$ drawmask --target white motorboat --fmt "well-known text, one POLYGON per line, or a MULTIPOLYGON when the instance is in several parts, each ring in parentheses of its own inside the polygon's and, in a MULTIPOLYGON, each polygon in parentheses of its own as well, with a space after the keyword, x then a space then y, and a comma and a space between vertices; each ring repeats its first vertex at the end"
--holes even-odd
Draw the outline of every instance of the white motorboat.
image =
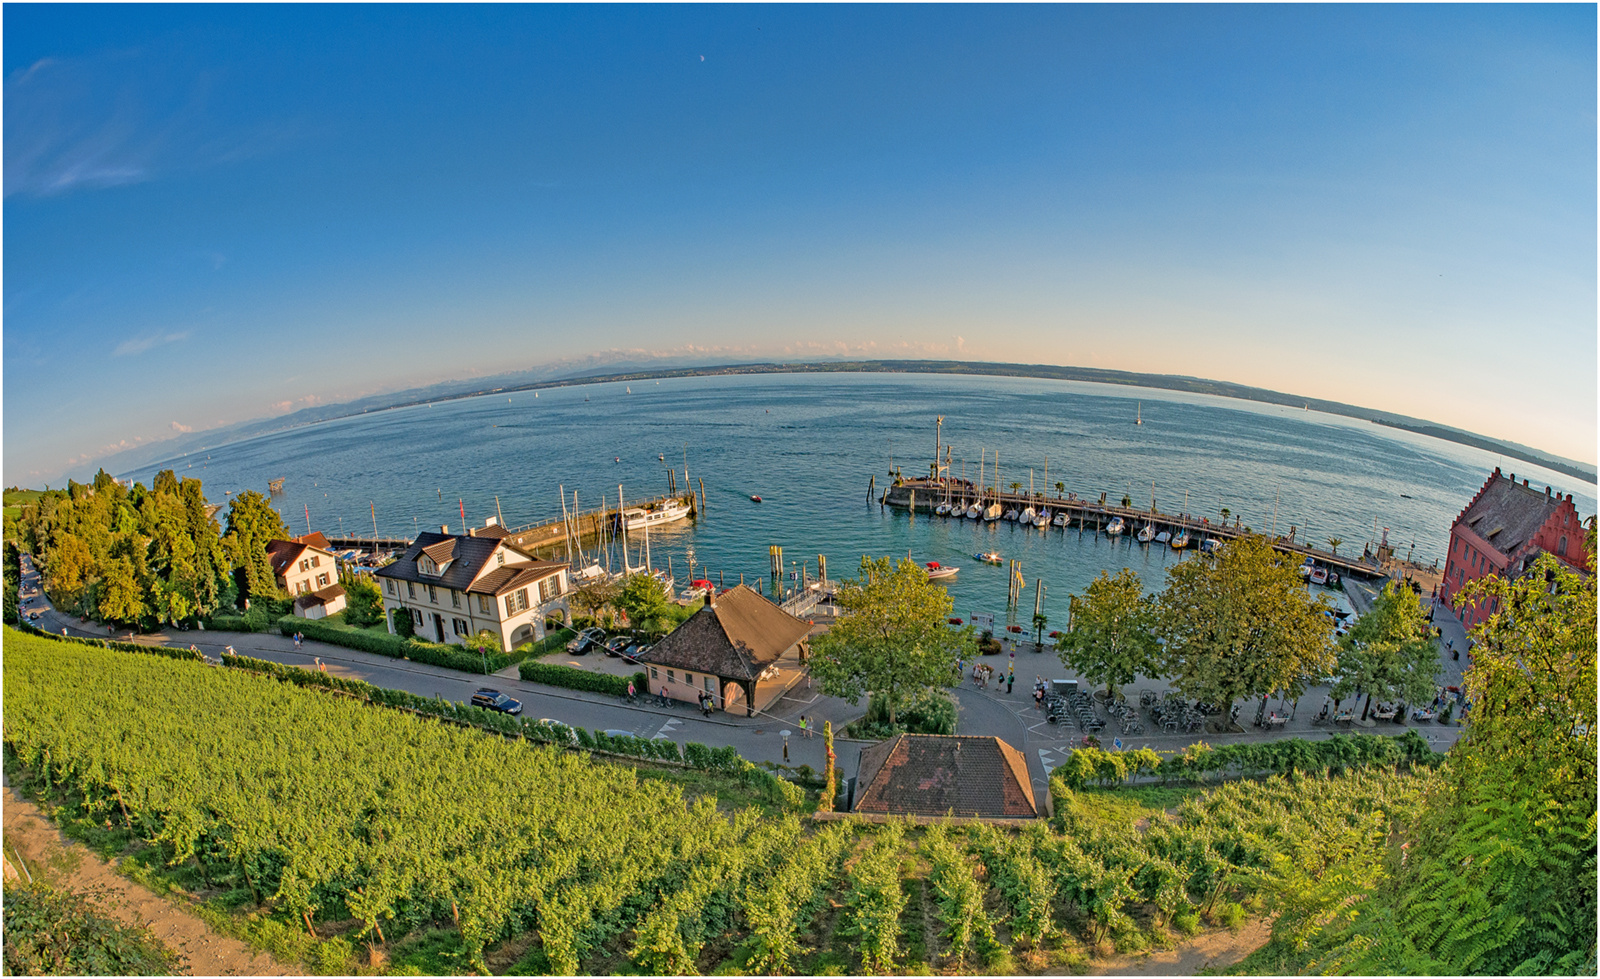
POLYGON ((624 510, 622 515, 626 529, 630 531, 638 530, 684 519, 689 515, 689 507, 675 500, 669 500, 652 508, 632 507, 624 510))
MULTIPOLYGON (((1200 545, 1201 553, 1212 554, 1216 553, 1222 549, 1223 544, 1220 540, 1212 538, 1205 538, 1200 545)), ((1315 570, 1312 574, 1314 582, 1316 575, 1315 570)))
POLYGON ((1117 536, 1122 534, 1126 528, 1122 517, 1114 517, 1104 528, 1105 533, 1109 536, 1117 536))
POLYGON ((1297 572, 1302 579, 1310 579, 1314 566, 1314 561, 1312 557, 1307 557, 1302 565, 1297 568, 1297 572))
POLYGON ((1052 522, 1054 526, 1064 528, 1070 525, 1070 516, 1065 510, 1056 514, 1052 522))
POLYGON ((1037 513, 1034 507, 1030 506, 1024 509, 1019 515, 1018 520, 1022 524, 1031 526, 1036 521, 1037 513))
POLYGON ((1142 543, 1149 543, 1154 539, 1155 533, 1155 529, 1152 524, 1146 523, 1140 530, 1136 536, 1138 541, 1142 543))
POLYGON ((1171 538, 1170 543, 1170 547, 1175 550, 1182 550, 1187 548, 1190 543, 1190 537, 1187 531, 1180 531, 1177 536, 1171 538))
POLYGON ((1158 544, 1168 544, 1171 540, 1171 533, 1163 531, 1154 536, 1154 542, 1158 544))
POLYGON ((1326 568, 1318 567, 1314 567, 1309 574, 1309 579, 1312 584, 1326 586, 1328 581, 1328 572, 1326 568))
POLYGON ((1014 507, 1005 511, 1003 515, 1003 519, 1009 522, 1014 522, 1018 519, 1019 513, 1014 507))
POLYGON ((1052 517, 1051 513, 1047 508, 1038 514, 1034 521, 1035 526, 1041 528, 1047 528, 1050 524, 1052 517))
POLYGON ((943 566, 938 562, 928 562, 926 565, 928 576, 930 581, 938 581, 953 578, 959 571, 958 567, 943 566))

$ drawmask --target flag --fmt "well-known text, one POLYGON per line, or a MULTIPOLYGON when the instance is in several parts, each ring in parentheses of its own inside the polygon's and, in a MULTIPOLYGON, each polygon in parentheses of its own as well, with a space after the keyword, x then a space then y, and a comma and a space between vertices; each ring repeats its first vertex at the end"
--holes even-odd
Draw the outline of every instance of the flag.
POLYGON ((458 497, 458 505, 460 506, 460 510, 462 525, 462 532, 465 533, 466 527, 466 519, 464 511, 464 502, 458 497))

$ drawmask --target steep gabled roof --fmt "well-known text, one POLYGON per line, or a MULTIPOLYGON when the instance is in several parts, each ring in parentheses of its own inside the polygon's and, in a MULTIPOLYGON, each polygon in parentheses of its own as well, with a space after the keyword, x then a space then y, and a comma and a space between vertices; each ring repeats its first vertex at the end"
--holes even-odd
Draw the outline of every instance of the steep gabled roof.
POLYGON ((657 665, 708 673, 722 677, 753 680, 810 632, 810 624, 785 612, 750 588, 740 585, 721 594, 658 643, 640 661, 657 665))
POLYGON ((307 549, 307 545, 297 541, 281 540, 274 540, 267 544, 266 550, 275 575, 282 576, 299 558, 302 553, 307 549))
POLYGON ((526 564, 510 565, 500 567, 486 573, 471 585, 467 590, 472 593, 499 595, 558 574, 566 566, 557 562, 540 561, 530 565, 526 564))
POLYGON ((1533 537, 1550 517, 1560 508, 1562 497, 1551 495, 1503 476, 1497 470, 1456 522, 1465 524, 1502 555, 1502 565, 1533 537))
POLYGON ((1035 818, 1038 813, 1025 760, 1017 749, 996 737, 903 734, 861 750, 854 810, 860 812, 938 816, 949 814, 993 818, 1035 818))
POLYGON ((309 533, 295 539, 299 543, 325 551, 331 551, 332 547, 331 543, 322 532, 318 531, 309 533))
POLYGON ((397 560, 375 571, 377 577, 429 584, 465 591, 491 557, 501 541, 492 539, 450 535, 430 531, 420 533, 417 538, 397 560), (442 575, 424 575, 418 571, 416 563, 419 555, 430 549, 444 553, 435 546, 447 542, 451 544, 451 562, 442 575))

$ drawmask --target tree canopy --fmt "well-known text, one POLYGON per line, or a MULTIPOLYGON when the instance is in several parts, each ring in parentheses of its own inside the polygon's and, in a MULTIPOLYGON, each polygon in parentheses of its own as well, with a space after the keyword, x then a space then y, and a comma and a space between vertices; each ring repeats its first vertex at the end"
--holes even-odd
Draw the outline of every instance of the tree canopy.
POLYGON ((948 686, 955 673, 958 659, 973 654, 971 628, 955 631, 946 624, 954 603, 945 589, 929 581, 926 570, 907 558, 895 563, 886 557, 878 560, 863 558, 861 578, 843 582, 835 601, 845 612, 830 630, 812 641, 809 663, 812 676, 825 693, 857 703, 864 692, 882 694, 888 703, 889 723, 895 723, 895 705, 904 692, 931 686, 948 686))
POLYGON ((1141 579, 1132 569, 1125 568, 1112 575, 1103 570, 1089 586, 1084 596, 1072 599, 1073 615, 1070 628, 1058 638, 1059 655, 1064 664, 1092 682, 1105 685, 1109 695, 1114 697, 1119 686, 1132 682, 1136 675, 1153 675, 1159 666, 1161 649, 1154 635, 1155 598, 1145 595, 1141 579))
POLYGON ((1361 616, 1339 644, 1336 669, 1338 675, 1332 693, 1341 699, 1358 690, 1368 694, 1368 700, 1403 700, 1411 704, 1427 700, 1433 694, 1440 663, 1429 617, 1412 591, 1400 582, 1390 582, 1366 614, 1361 616))
POLYGON ((1165 671, 1182 695, 1226 705, 1241 697, 1262 696, 1278 690, 1297 697, 1311 678, 1328 675, 1335 662, 1331 620, 1325 613, 1333 607, 1325 597, 1312 598, 1295 572, 1261 535, 1246 535, 1234 540, 1213 557, 1183 561, 1168 570, 1168 586, 1158 599, 1156 634, 1165 644, 1165 671))
POLYGON ((659 633, 665 631, 666 623, 671 611, 665 587, 657 578, 646 572, 640 572, 628 578, 616 596, 615 604, 624 611, 633 627, 643 631, 659 633))
POLYGON ((242 570, 247 596, 252 598, 276 596, 280 591, 265 548, 273 541, 290 539, 290 535, 281 517, 262 493, 247 491, 231 499, 227 520, 228 528, 224 541, 235 567, 242 570))
POLYGON ((45 588, 58 608, 125 625, 175 623, 209 615, 232 599, 232 587, 226 573, 229 566, 216 521, 209 515, 199 480, 177 478, 171 470, 159 472, 148 490, 140 483, 129 489, 101 471, 90 485, 70 482, 66 490, 45 491, 24 510, 20 525, 23 546, 35 555, 42 570, 45 588))

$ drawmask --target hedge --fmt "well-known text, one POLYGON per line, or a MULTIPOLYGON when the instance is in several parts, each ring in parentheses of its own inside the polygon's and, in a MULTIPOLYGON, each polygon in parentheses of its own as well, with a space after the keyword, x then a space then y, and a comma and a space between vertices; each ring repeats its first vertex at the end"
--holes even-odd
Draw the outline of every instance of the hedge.
POLYGON ((1055 772, 1069 788, 1080 789, 1091 783, 1109 786, 1151 775, 1165 783, 1177 781, 1203 782, 1212 777, 1244 777, 1295 772, 1326 774, 1373 766, 1434 766, 1444 760, 1415 729, 1410 729, 1398 736, 1336 734, 1324 740, 1293 738, 1266 742, 1231 744, 1215 748, 1200 742, 1189 746, 1180 754, 1165 758, 1146 748, 1135 751, 1108 751, 1097 748, 1076 748, 1055 772))
POLYGON ((478 674, 493 673, 503 669, 515 660, 501 651, 480 655, 476 650, 464 646, 423 642, 390 634, 343 629, 314 620, 288 618, 279 622, 280 632, 287 636, 298 632, 308 639, 342 646, 366 652, 478 674))
POLYGON ((24 622, 19 624, 19 630, 64 642, 164 657, 179 660, 205 662, 205 656, 197 650, 191 649, 138 644, 98 638, 65 636, 48 632, 30 623, 24 622))
POLYGON ((642 693, 647 687, 647 677, 642 671, 627 677, 619 677, 608 674, 597 673, 564 665, 543 663, 530 659, 519 664, 519 672, 522 680, 570 689, 625 697, 630 680, 634 685, 636 692, 642 693))

